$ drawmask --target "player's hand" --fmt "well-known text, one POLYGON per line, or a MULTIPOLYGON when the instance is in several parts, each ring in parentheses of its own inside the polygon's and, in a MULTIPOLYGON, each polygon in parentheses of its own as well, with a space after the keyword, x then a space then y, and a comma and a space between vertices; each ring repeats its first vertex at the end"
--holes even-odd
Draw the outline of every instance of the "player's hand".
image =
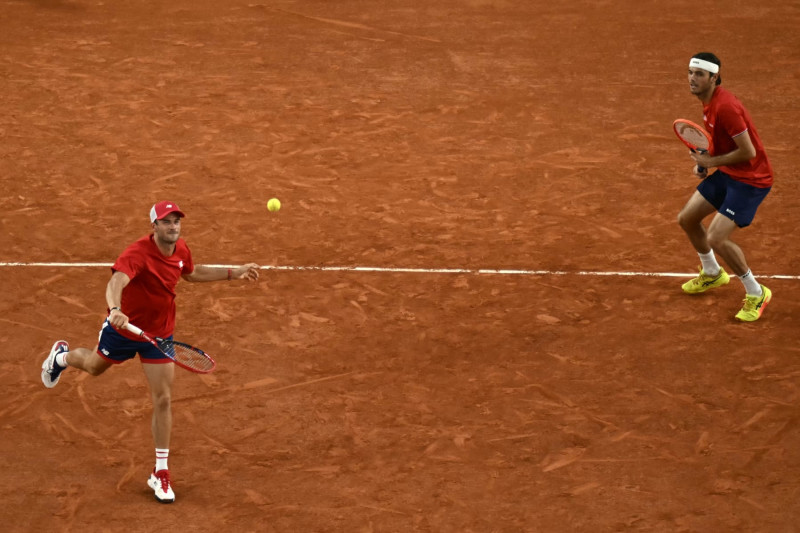
POLYGON ((705 167, 700 167, 699 165, 695 165, 693 169, 694 174, 700 179, 705 179, 708 175, 708 169, 705 167), (703 170, 698 170, 701 169, 703 170))
POLYGON ((699 167, 709 168, 715 166, 713 163, 713 157, 705 152, 697 152, 689 154, 692 158, 699 167))
POLYGON ((118 309, 113 309, 110 313, 108 317, 108 322, 117 329, 124 329, 129 321, 128 317, 118 309))
POLYGON ((253 281, 258 281, 260 273, 259 270, 259 265, 254 263, 249 263, 232 270, 232 279, 247 279, 253 281))

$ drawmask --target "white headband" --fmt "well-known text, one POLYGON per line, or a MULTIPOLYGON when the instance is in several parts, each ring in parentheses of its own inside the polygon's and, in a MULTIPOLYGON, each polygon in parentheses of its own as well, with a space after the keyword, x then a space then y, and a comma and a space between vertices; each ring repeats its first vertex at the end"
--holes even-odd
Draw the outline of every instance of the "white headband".
POLYGON ((691 67, 700 68, 715 74, 719 72, 719 65, 713 63, 708 61, 696 58, 691 58, 689 65, 690 69, 691 67))

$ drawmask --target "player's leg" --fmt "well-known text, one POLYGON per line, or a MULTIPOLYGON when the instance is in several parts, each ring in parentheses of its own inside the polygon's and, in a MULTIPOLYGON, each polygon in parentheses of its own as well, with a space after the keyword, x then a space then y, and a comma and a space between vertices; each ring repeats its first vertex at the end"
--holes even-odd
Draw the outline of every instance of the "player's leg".
POLYGON ((152 431, 156 448, 169 448, 172 418, 171 413, 171 390, 174 379, 174 363, 157 364, 145 363, 142 366, 150 387, 153 407, 152 431))
POLYGON ((97 346, 92 350, 84 348, 79 348, 73 349, 65 354, 65 361, 67 365, 84 371, 93 376, 98 376, 104 372, 114 364, 112 362, 101 357, 97 352, 97 346))
POLYGON ((708 239, 712 247, 716 250, 742 282, 746 291, 743 308, 735 315, 737 319, 748 322, 758 320, 771 300, 772 291, 758 282, 747 264, 743 250, 730 238, 737 228, 744 228, 752 222, 758 207, 769 192, 769 189, 758 188, 727 178, 729 182, 726 198, 708 228, 708 239))
POLYGON ((70 350, 67 342, 62 340, 55 343, 47 357, 42 364, 42 370, 41 377, 44 385, 48 388, 53 388, 60 380, 61 373, 69 367, 73 367, 86 372, 94 376, 98 376, 107 370, 113 363, 101 357, 97 352, 97 348, 91 350, 84 348, 77 348, 70 350))
POLYGON ((46 388, 53 388, 57 384, 62 372, 71 366, 95 376, 99 376, 110 367, 136 357, 137 350, 144 344, 150 347, 150 344, 131 340, 122 335, 105 321, 98 335, 97 345, 94 350, 82 348, 69 349, 69 344, 65 341, 57 341, 42 364, 42 382, 46 388))
POLYGON ((716 251, 735 274, 739 276, 746 274, 749 269, 747 265, 743 251, 736 243, 731 240, 731 236, 737 228, 736 223, 731 219, 719 213, 717 213, 713 218, 707 230, 707 240, 712 249, 716 251))
POLYGON ((712 250, 707 239, 707 234, 706 229, 702 223, 705 218, 717 210, 699 191, 695 191, 678 215, 678 223, 684 231, 695 249, 699 253, 707 253, 712 250))
POLYGON ((171 391, 174 378, 174 363, 153 363, 143 362, 143 369, 150 387, 153 406, 152 429, 153 437, 156 450, 156 465, 147 484, 153 489, 157 500, 162 503, 173 503, 175 496, 171 484, 167 460, 169 451, 172 422, 171 401, 171 391))
POLYGON ((678 222, 686 234, 696 251, 701 263, 700 272, 698 276, 686 282, 682 286, 683 291, 689 294, 698 294, 710 289, 724 285, 729 282, 730 277, 718 263, 713 248, 708 239, 708 232, 703 224, 703 220, 718 209, 701 193, 700 187, 693 194, 678 216, 678 222))
POLYGON ((93 351, 82 347, 70 350, 67 341, 57 341, 53 346, 49 355, 42 364, 42 381, 46 387, 51 388, 57 384, 63 371, 70 366, 86 372, 93 376, 97 376, 105 372, 110 366, 121 363, 136 356, 139 347, 143 344, 150 344, 129 340, 104 321, 98 336, 98 344, 93 351))

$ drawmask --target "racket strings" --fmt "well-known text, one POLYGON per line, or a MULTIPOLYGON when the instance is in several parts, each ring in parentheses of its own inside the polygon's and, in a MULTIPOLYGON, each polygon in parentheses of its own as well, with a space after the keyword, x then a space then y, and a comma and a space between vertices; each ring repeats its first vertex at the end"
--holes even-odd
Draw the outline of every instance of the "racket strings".
POLYGON ((172 356, 177 362, 190 368, 196 370, 203 372, 207 372, 213 369, 215 365, 212 359, 206 354, 200 350, 183 344, 166 341, 160 345, 167 354, 172 356))
POLYGON ((705 134, 689 124, 680 124, 677 128, 677 133, 683 140, 700 149, 704 150, 708 150, 709 146, 708 138, 705 134))

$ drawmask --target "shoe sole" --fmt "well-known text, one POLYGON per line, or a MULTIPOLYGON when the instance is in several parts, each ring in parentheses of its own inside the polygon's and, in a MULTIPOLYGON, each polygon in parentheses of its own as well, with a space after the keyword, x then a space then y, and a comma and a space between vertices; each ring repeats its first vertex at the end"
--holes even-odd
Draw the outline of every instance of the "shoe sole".
POLYGON ((45 387, 49 389, 54 388, 58 383, 60 376, 54 381, 50 379, 50 374, 44 368, 40 376, 45 387))

